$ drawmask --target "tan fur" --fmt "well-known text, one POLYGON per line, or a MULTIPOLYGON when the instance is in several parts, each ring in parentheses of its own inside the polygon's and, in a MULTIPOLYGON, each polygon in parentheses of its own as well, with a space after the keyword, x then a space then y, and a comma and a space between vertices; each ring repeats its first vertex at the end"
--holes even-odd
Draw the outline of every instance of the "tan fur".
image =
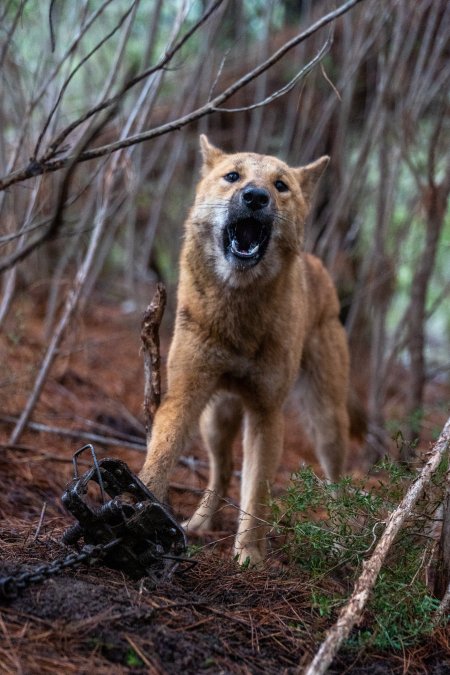
POLYGON ((168 391, 156 415, 150 444, 141 477, 161 500, 165 498, 170 472, 200 417, 201 433, 210 457, 211 471, 208 488, 188 526, 193 530, 209 529, 221 498, 225 494, 231 475, 230 446, 243 418, 243 458, 240 519, 235 545, 239 560, 257 563, 264 557, 266 525, 264 521, 269 490, 280 460, 283 438, 283 404, 299 373, 306 416, 317 454, 328 479, 335 480, 342 472, 348 441, 347 389, 348 385, 348 352, 345 333, 338 319, 339 305, 331 279, 319 259, 302 252, 303 229, 317 181, 329 161, 326 156, 303 168, 291 168, 277 158, 249 153, 227 154, 212 146, 203 135, 201 139, 204 164, 193 207, 185 224, 185 239, 181 255, 176 324, 168 362, 168 391), (241 270, 230 264, 224 254, 223 237, 230 201, 249 184, 266 190, 270 195, 270 207, 275 214, 270 238, 264 256, 255 266, 241 270), (238 172, 239 180, 230 184, 224 177, 231 172, 238 172), (290 188, 280 193, 274 185, 280 179, 290 188))

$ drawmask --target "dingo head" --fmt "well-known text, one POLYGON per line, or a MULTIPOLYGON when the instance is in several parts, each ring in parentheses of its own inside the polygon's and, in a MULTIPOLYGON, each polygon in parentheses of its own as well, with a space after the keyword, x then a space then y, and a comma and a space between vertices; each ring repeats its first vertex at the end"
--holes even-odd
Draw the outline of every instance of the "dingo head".
POLYGON ((302 247, 304 222, 310 207, 315 186, 330 159, 325 156, 304 167, 292 168, 282 161, 274 157, 250 153, 227 154, 210 144, 206 136, 202 135, 200 140, 204 163, 191 218, 196 245, 201 247, 209 261, 213 261, 215 271, 223 281, 234 286, 246 286, 258 277, 269 279, 277 275, 289 254, 298 254, 302 247))

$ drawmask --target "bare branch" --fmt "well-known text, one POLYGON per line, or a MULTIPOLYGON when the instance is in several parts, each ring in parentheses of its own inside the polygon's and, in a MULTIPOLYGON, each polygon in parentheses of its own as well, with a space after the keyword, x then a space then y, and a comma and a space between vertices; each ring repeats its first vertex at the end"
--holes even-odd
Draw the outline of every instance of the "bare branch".
POLYGON ((124 94, 140 82, 156 72, 164 69, 167 65, 186 43, 219 7, 223 0, 216 0, 187 33, 172 47, 166 51, 157 64, 153 66, 126 82, 116 95, 103 101, 92 108, 79 118, 65 128, 49 145, 49 149, 41 160, 42 162, 46 162, 55 155, 56 150, 72 131, 88 119, 99 112, 112 105, 117 104, 124 94))
POLYGON ((330 50, 332 43, 332 36, 331 33, 317 54, 284 86, 258 102, 247 106, 235 108, 229 108, 215 107, 213 112, 227 112, 232 113, 250 111, 267 105, 271 103, 292 90, 294 86, 310 72, 317 64, 321 62, 324 57, 330 50))
MULTIPOLYGON (((108 207, 113 189, 114 177, 121 155, 119 153, 110 159, 108 169, 105 173, 100 205, 97 213, 94 227, 86 255, 77 273, 66 299, 62 314, 50 341, 30 395, 10 439, 11 443, 16 443, 20 437, 38 401, 51 367, 56 357, 57 351, 82 295, 86 288, 88 279, 94 264, 94 260, 99 248, 105 227, 108 213, 108 207)), ((137 113, 135 108, 129 115, 127 121, 122 130, 122 135, 126 137, 137 113)), ((115 108, 111 108, 106 117, 107 120, 115 112, 115 108)), ((93 129, 98 129, 96 124, 93 129)))
POLYGON ((441 535, 439 540, 436 573, 434 584, 434 595, 442 600, 442 604, 437 613, 444 613, 446 604, 450 604, 450 468, 446 476, 445 492, 443 502, 443 518, 441 535))
POLYGON ((0 273, 11 268, 19 262, 23 260, 44 243, 55 236, 62 224, 64 211, 71 181, 78 162, 78 158, 86 147, 98 134, 111 117, 111 116, 111 111, 101 122, 93 127, 85 136, 79 144, 79 148, 67 168, 66 173, 61 184, 54 214, 48 227, 42 234, 7 257, 0 261, 0 273))
POLYGON ((92 12, 87 19, 81 26, 79 31, 75 36, 63 55, 53 69, 49 75, 41 85, 36 95, 31 102, 30 108, 31 110, 35 108, 37 104, 48 91, 50 85, 55 78, 70 55, 75 52, 76 49, 84 36, 95 22, 113 0, 104 0, 103 3, 92 12))
POLYGON ((97 219, 85 260, 79 269, 72 287, 66 299, 64 310, 50 341, 31 393, 10 438, 11 443, 16 443, 22 434, 38 400, 66 329, 73 315, 83 289, 104 229, 106 216, 106 209, 104 205, 98 212, 97 219))
POLYGON ((136 5, 136 0, 122 16, 118 22, 109 33, 102 38, 80 61, 72 71, 63 84, 52 108, 39 135, 32 157, 30 161, 34 161, 36 158, 44 136, 57 109, 58 108, 66 90, 72 79, 84 64, 110 39, 122 26, 125 21, 136 5))
POLYGON ((0 236, 0 246, 3 246, 8 243, 22 237, 26 234, 28 234, 34 231, 43 227, 49 223, 49 218, 38 222, 28 227, 25 227, 19 231, 4 236, 0 236))
POLYGON ((52 54, 55 50, 56 43, 55 38, 53 20, 53 14, 54 4, 55 0, 51 0, 50 3, 48 13, 50 37, 51 48, 52 54))
MULTIPOLYGON (((9 47, 11 43, 12 37, 16 29, 20 19, 22 15, 23 10, 27 0, 21 0, 14 17, 12 24, 7 32, 3 47, 0 53, 0 70, 2 69, 5 58, 9 47)), ((4 13, 0 19, 0 22, 3 23, 4 17, 10 6, 7 6, 4 13)))
MULTIPOLYGON (((212 113, 233 95, 275 64, 288 52, 327 25, 350 10, 363 0, 349 0, 338 8, 324 16, 305 30, 286 43, 258 66, 236 81, 213 99, 195 110, 172 121, 145 132, 130 136, 110 144, 83 152, 78 158, 77 162, 86 161, 110 154, 118 150, 144 141, 149 140, 183 127, 192 122, 212 113)), ((97 112, 117 100, 136 83, 158 70, 162 69, 193 33, 220 4, 218 0, 186 35, 174 47, 157 65, 149 69, 126 84, 116 96, 91 110, 84 116, 65 129, 52 144, 48 155, 41 160, 34 162, 27 167, 12 173, 0 180, 0 190, 4 190, 11 185, 40 174, 59 170, 72 160, 71 156, 52 161, 48 159, 66 136, 77 126, 97 112)))
POLYGON ((438 625, 447 613, 450 606, 450 582, 449 584, 439 606, 433 618, 433 624, 434 626, 438 625))

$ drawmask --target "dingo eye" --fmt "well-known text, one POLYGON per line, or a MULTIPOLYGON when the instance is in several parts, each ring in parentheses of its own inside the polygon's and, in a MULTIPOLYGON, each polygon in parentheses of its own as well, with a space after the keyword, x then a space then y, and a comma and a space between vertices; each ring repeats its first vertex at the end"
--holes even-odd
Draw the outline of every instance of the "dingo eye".
POLYGON ((274 184, 278 192, 285 192, 289 190, 288 186, 282 181, 281 180, 277 180, 274 184))
POLYGON ((225 175, 224 178, 227 182, 233 183, 237 181, 238 180, 240 176, 238 175, 240 174, 235 171, 231 172, 230 172, 225 175))

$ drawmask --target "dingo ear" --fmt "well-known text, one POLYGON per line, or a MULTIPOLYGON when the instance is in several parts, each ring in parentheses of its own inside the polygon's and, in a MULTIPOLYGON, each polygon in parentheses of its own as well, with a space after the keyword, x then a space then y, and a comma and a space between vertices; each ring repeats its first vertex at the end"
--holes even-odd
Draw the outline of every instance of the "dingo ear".
POLYGON ((308 207, 310 207, 316 186, 322 174, 326 168, 330 160, 330 156, 322 156, 321 158, 303 167, 293 169, 308 207))
POLYGON ((206 135, 202 134, 200 137, 200 146, 203 159, 203 167, 202 172, 204 176, 226 153, 221 150, 210 143, 206 135))

